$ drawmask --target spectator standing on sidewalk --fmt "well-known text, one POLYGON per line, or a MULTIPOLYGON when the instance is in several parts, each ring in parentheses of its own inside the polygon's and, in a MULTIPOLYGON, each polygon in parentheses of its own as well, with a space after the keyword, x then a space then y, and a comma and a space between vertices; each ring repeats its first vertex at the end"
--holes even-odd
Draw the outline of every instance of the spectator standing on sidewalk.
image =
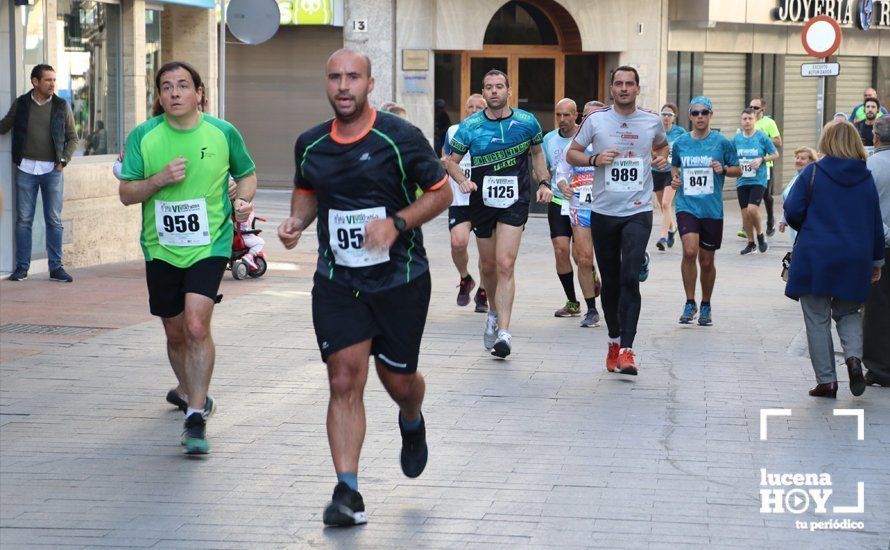
MULTIPOLYGON (((863 360, 867 369, 865 380, 868 385, 877 384, 886 387, 890 386, 890 341, 887 337, 890 332, 890 278, 887 273, 888 267, 885 263, 880 281, 872 286, 865 308, 863 331, 864 335, 863 346, 863 360)), ((872 173, 878 193, 884 228, 884 251, 885 261, 890 262, 890 117, 884 117, 877 120, 874 126, 875 153, 868 159, 867 166, 872 173)))
POLYGON ((853 125, 847 122, 830 122, 824 129, 818 146, 824 158, 803 169, 784 206, 787 223, 799 232, 794 246, 785 294, 800 301, 806 328, 809 351, 818 384, 809 392, 810 396, 835 398, 838 388, 830 323, 834 318, 842 345, 849 376, 851 393, 855 396, 862 395, 866 386, 862 370, 863 342, 862 306, 867 300, 871 284, 879 280, 884 262, 884 229, 875 182, 865 162, 867 154, 853 125))
POLYGON ((63 201, 63 171, 77 147, 77 137, 72 110, 66 101, 54 94, 56 78, 54 68, 45 64, 37 64, 31 72, 32 91, 24 94, 15 100, 6 116, 0 122, 0 135, 13 131, 12 156, 17 167, 15 179, 16 197, 15 253, 16 265, 8 280, 19 281, 27 278, 31 260, 32 244, 32 229, 38 191, 41 193, 46 230, 46 246, 51 281, 72 282, 73 278, 62 268, 63 226, 61 216, 63 201))

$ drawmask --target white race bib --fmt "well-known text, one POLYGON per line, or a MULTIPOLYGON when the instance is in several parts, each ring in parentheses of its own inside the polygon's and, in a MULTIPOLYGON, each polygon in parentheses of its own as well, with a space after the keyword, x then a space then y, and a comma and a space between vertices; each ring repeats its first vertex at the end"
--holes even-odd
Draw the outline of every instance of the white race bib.
POLYGON ((740 159, 740 165, 742 169, 742 173, 741 178, 752 178, 756 177, 758 170, 753 168, 752 165, 753 160, 747 159, 740 159))
POLYGON ((205 198, 200 198, 175 202, 155 201, 155 217, 159 243, 166 246, 205 246, 210 244, 210 233, 205 198))
MULTIPOLYGON (((469 205, 470 193, 463 193, 455 181, 451 180, 453 195, 453 200, 451 206, 465 206, 469 205)), ((471 175, 471 169, 472 165, 471 156, 467 153, 461 160, 459 165, 466 179, 470 179, 471 175)))
POLYGON ((684 195, 688 196, 695 196, 712 194, 714 189, 714 170, 710 167, 701 167, 697 168, 684 168, 682 171, 684 195))
POLYGON ((519 193, 518 184, 518 178, 515 176, 485 176, 483 180, 482 192, 483 196, 483 203, 487 206, 497 208, 507 208, 517 202, 519 193))
POLYGON ((383 250, 377 249, 369 250, 364 247, 366 224, 371 221, 386 218, 386 211, 384 207, 376 207, 357 210, 345 211, 330 209, 328 217, 329 243, 337 265, 348 267, 364 267, 389 262, 389 249, 383 250))
POLYGON ((599 168, 605 171, 605 187, 607 191, 618 192, 637 192, 643 190, 644 165, 642 158, 636 157, 632 158, 617 158, 608 166, 599 168))
POLYGON ((582 210, 592 210, 593 194, 593 185, 585 185, 578 188, 579 196, 579 208, 582 210))
POLYGON ((873 146, 865 146, 866 152, 867 150, 867 154, 870 158, 875 152, 875 147, 873 146))

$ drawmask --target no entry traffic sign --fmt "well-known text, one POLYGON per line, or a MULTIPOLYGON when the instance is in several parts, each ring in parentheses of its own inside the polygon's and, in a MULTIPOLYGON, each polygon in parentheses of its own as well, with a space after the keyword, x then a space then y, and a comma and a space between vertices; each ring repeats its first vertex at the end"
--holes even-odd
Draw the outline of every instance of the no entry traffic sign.
POLYGON ((833 54, 839 48, 842 37, 842 31, 840 26, 835 19, 824 15, 819 15, 809 20, 802 29, 801 38, 803 46, 809 55, 818 58, 823 59, 833 54))

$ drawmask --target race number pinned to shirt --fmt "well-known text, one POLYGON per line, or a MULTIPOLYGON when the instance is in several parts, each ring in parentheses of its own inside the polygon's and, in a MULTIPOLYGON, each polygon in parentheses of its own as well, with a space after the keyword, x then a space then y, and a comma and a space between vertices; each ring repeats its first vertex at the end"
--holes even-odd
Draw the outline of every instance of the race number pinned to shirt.
POLYGON ((585 185, 578 188, 579 198, 579 208, 582 210, 592 210, 593 194, 593 185, 585 185))
MULTIPOLYGON (((460 190, 459 186, 455 183, 453 186, 453 199, 452 206, 467 206, 470 202, 470 193, 465 193, 460 190)), ((470 155, 468 154, 463 156, 459 165, 465 178, 469 180, 471 177, 472 161, 470 155)))
POLYGON ((155 218, 159 244, 166 246, 180 246, 184 247, 197 246, 205 246, 210 244, 210 235, 206 203, 204 198, 175 202, 155 201, 155 218))
POLYGON ((518 178, 515 176, 485 176, 483 180, 483 203, 487 206, 495 208, 507 208, 518 201, 518 178))
POLYGON ((683 182, 683 188, 685 196, 692 196, 709 195, 713 193, 714 189, 714 172, 712 167, 699 167, 697 168, 684 168, 682 172, 683 182))
POLYGON ((752 178, 756 177, 757 173, 757 169, 753 168, 752 164, 754 160, 746 159, 740 159, 739 161, 742 169, 742 173, 741 178, 752 178))
POLYGON ((365 267, 388 262, 390 258, 388 249, 375 249, 369 250, 364 247, 365 237, 365 227, 368 222, 386 218, 386 211, 384 207, 374 207, 365 209, 345 211, 330 209, 328 215, 329 241, 336 265, 348 267, 365 267))
POLYGON ((642 158, 636 157, 632 158, 617 158, 608 166, 600 169, 605 169, 605 187, 607 191, 618 192, 637 192, 643 190, 644 163, 642 158))

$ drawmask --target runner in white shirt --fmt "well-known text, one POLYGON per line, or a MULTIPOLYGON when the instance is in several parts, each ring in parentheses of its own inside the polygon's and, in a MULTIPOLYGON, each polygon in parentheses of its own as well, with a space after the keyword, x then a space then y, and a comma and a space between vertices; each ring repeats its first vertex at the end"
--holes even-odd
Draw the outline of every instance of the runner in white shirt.
MULTIPOLYGON (((450 231, 452 260, 460 275, 458 296, 456 301, 458 306, 466 306, 469 302, 470 293, 476 285, 474 280, 468 271, 469 260, 468 245, 472 227, 469 210, 470 193, 463 193, 454 179, 449 178, 452 189, 453 201, 448 211, 448 226, 450 231)), ((467 115, 469 116, 485 109, 487 105, 481 94, 475 93, 469 96, 466 102, 467 115)), ((487 296, 484 288, 480 287, 475 294, 475 312, 480 313, 487 313, 488 309, 487 296)), ((449 142, 459 127, 459 123, 448 128, 442 153, 444 166, 444 160, 451 152, 449 142)), ((472 163, 471 155, 467 154, 461 159, 460 166, 466 177, 470 178, 472 163)))
POLYGON ((652 227, 653 166, 663 170, 667 167, 668 144, 663 125, 657 114, 637 108, 636 99, 640 92, 638 71, 631 66, 622 66, 612 71, 610 89, 615 104, 591 113, 584 121, 566 155, 567 161, 574 166, 593 166, 597 168, 593 180, 591 226, 597 260, 602 278, 602 306, 609 333, 607 371, 636 376, 638 368, 632 346, 636 334, 641 305, 639 286, 646 248, 652 227), (590 153, 584 150, 591 146, 590 153))

